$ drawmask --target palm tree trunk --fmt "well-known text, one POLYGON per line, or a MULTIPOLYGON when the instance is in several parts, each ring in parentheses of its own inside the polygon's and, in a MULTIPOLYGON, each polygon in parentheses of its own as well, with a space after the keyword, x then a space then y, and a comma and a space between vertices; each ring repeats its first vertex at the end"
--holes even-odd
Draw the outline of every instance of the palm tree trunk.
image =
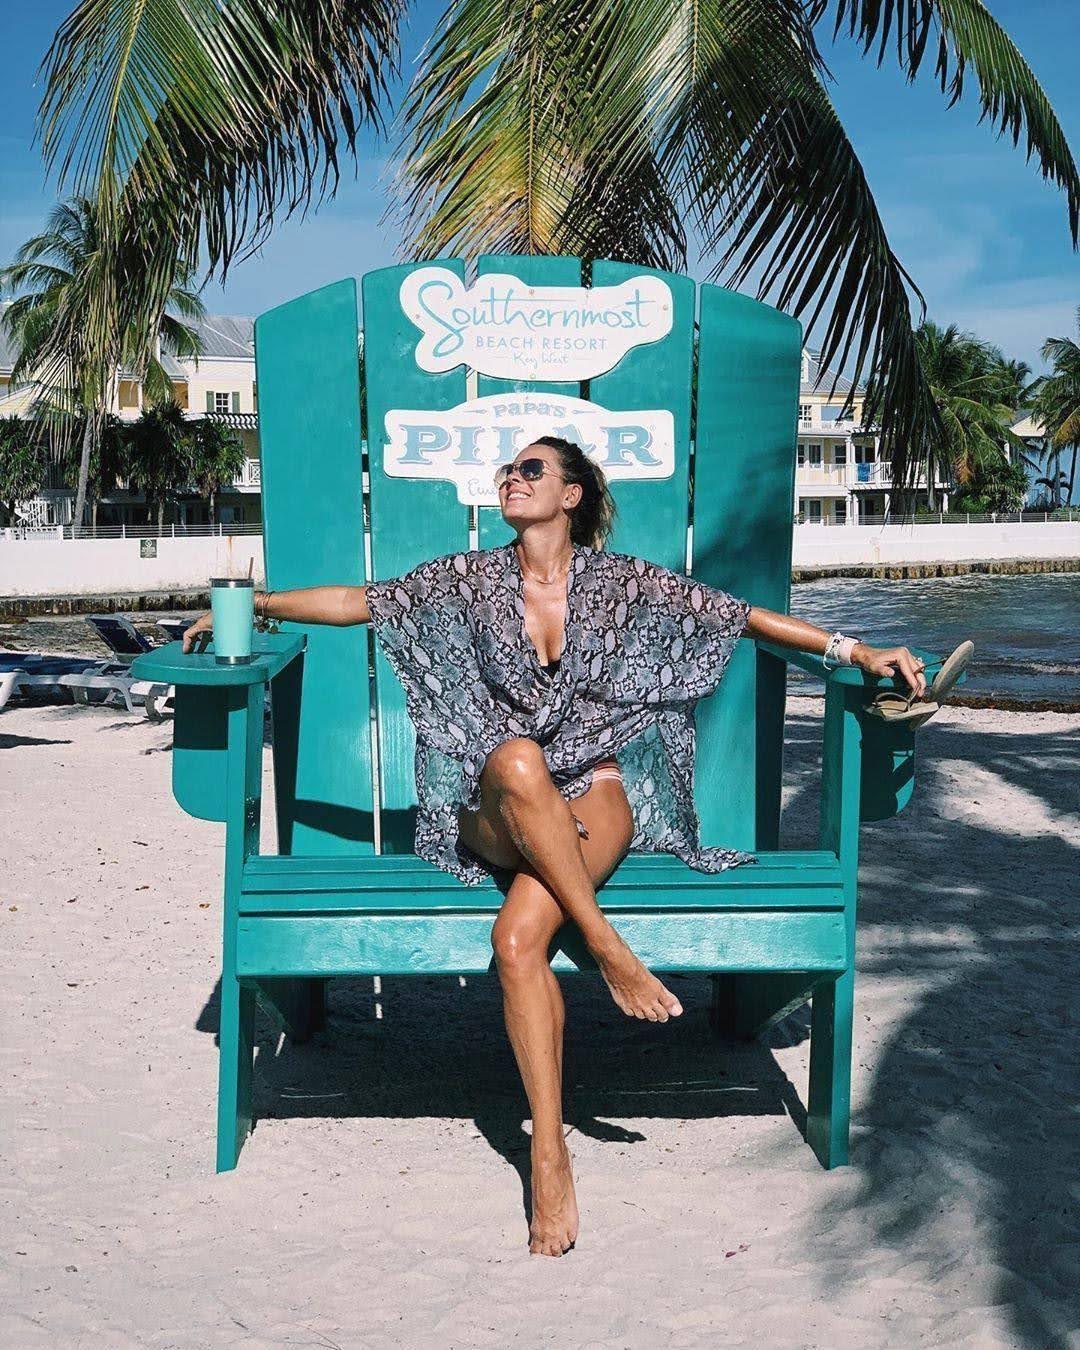
POLYGON ((91 413, 87 413, 81 447, 78 482, 72 522, 72 538, 78 538, 81 532, 83 515, 86 503, 89 465, 93 444, 95 428, 95 416, 91 413))
POLYGON ((165 502, 163 497, 158 503, 158 519, 157 521, 159 533, 163 530, 164 517, 165 511, 165 502))
POLYGON ((1068 494, 1068 504, 1073 505, 1073 493, 1075 482, 1078 451, 1080 449, 1080 445, 1074 444, 1072 448, 1072 452, 1069 481, 1068 494))
POLYGON ((215 509, 216 493, 213 487, 208 494, 209 512, 209 523, 212 527, 216 523, 215 516, 215 509))

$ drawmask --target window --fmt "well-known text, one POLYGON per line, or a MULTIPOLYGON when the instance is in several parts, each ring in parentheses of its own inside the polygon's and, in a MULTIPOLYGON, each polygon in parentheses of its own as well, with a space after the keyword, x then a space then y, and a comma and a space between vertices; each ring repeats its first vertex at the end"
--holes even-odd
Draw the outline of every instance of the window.
POLYGON ((808 518, 811 523, 820 523, 822 518, 822 502, 818 499, 810 499, 806 502, 808 509, 808 518))
POLYGON ((857 443, 854 447, 854 453, 855 463, 859 464, 863 463, 870 464, 875 461, 875 448, 873 444, 866 445, 857 443))
POLYGON ((802 443, 797 446, 797 467, 804 467, 806 458, 805 453, 805 447, 802 443))
POLYGON ((206 390, 206 412, 219 414, 240 412, 240 391, 218 391, 206 390))
POLYGON ((806 404, 799 404, 799 420, 802 425, 810 425, 812 420, 812 405, 806 404))
POLYGON ((834 463, 838 466, 846 465, 847 461, 847 447, 845 443, 839 442, 834 445, 833 449, 834 463))
POLYGON ((806 448, 808 460, 809 464, 813 467, 822 465, 822 447, 820 443, 809 444, 806 448))
POLYGON ((834 511, 835 519, 837 524, 846 524, 847 516, 847 503, 845 498, 838 498, 834 505, 834 511))

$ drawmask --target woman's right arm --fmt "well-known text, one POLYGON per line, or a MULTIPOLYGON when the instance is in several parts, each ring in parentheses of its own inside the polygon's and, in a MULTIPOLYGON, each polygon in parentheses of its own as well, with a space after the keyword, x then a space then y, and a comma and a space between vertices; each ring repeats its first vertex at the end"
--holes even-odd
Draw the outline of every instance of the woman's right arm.
MULTIPOLYGON (((370 620, 365 587, 340 585, 303 588, 284 591, 255 592, 255 613, 266 618, 336 626, 347 626, 366 623, 370 620)), ((183 633, 183 652, 190 652, 199 634, 212 631, 212 613, 207 611, 183 633)))

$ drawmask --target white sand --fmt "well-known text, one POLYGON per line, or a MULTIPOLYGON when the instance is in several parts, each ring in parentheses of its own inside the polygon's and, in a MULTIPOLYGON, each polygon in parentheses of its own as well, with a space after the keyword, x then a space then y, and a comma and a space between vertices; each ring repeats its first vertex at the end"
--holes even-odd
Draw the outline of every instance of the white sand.
MULTIPOLYGON (((676 981, 687 1014, 663 1027, 622 1018, 597 977, 568 977, 567 1117, 583 1220, 577 1248, 561 1260, 529 1256, 519 1168, 527 1158, 524 1101, 503 1028, 495 978, 335 983, 328 1029, 307 1046, 279 1045, 263 1020, 255 1080, 260 1123, 232 1174, 213 1174, 221 828, 184 817, 169 795, 170 730, 109 710, 9 708, 0 719, 0 810, 5 836, 2 958, 3 1168, 0 1246, 0 1344, 6 1347, 478 1347, 903 1347, 1078 1346, 1077 1179, 1080 1175, 1077 910, 1079 717, 946 708, 921 733, 922 762, 915 803, 895 821, 864 828, 854 1087, 853 1166, 824 1173, 797 1132, 807 1073, 806 1013, 793 1015, 765 1046, 735 1047, 709 1039, 706 979, 676 981)), ((819 699, 792 699, 785 844, 813 844, 819 699)))

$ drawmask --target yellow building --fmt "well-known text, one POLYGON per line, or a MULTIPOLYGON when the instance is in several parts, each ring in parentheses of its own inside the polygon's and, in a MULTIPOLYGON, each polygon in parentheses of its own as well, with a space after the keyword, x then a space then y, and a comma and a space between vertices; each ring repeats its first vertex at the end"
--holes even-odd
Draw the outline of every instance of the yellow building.
MULTIPOLYGON (((198 331, 203 352, 196 362, 163 354, 162 363, 171 379, 176 400, 190 419, 213 417, 235 428, 245 448, 245 465, 233 484, 219 495, 216 517, 223 524, 256 524, 261 520, 259 443, 254 354, 254 321, 246 317, 209 315, 191 325, 198 331)), ((71 523, 74 500, 73 487, 53 481, 32 501, 20 504, 20 516, 28 525, 41 526, 71 523)), ((16 352, 0 324, 0 415, 30 416, 37 388, 32 382, 14 388, 11 378, 16 352)), ((148 507, 140 494, 119 490, 98 502, 98 525, 140 525, 146 523, 148 507)), ((129 373, 120 372, 112 411, 125 421, 137 421, 145 405, 142 387, 129 373)), ((177 502, 180 523, 203 524, 208 520, 209 504, 193 490, 177 502)))
MULTIPOLYGON (((872 427, 863 426, 863 401, 860 388, 855 391, 850 411, 844 415, 844 405, 853 384, 820 365, 818 351, 803 349, 794 508, 797 522, 832 524, 881 523, 890 516, 893 485, 890 463, 881 457, 878 438, 872 427)), ((935 484, 941 509, 947 509, 950 481, 940 477, 935 484)), ((916 500, 924 504, 927 498, 925 470, 917 479, 916 500)))

